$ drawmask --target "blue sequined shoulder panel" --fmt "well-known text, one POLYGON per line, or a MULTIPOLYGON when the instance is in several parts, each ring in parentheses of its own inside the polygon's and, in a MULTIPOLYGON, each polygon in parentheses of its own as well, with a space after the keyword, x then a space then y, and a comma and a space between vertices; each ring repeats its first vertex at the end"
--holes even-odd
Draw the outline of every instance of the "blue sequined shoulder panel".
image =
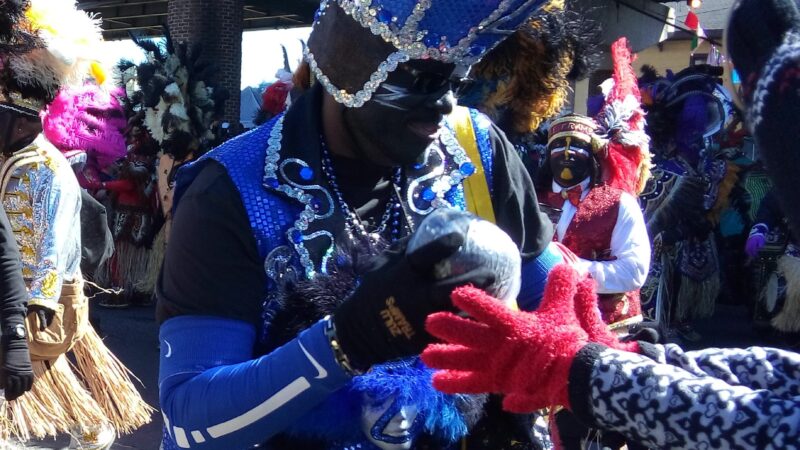
POLYGON ((260 256, 264 258, 275 248, 286 244, 285 232, 291 224, 300 211, 298 206, 291 204, 274 193, 265 189, 261 183, 263 172, 263 161, 266 147, 274 120, 249 132, 230 140, 205 155, 192 165, 201 165, 203 161, 214 160, 223 165, 240 194, 255 238, 260 256))

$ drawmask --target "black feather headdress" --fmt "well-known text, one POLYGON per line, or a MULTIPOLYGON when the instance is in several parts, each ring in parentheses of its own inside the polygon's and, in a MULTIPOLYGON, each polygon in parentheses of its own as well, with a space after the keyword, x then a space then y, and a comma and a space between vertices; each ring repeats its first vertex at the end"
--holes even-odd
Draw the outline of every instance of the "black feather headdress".
POLYGON ((702 137, 720 129, 725 119, 725 113, 722 102, 714 94, 719 84, 719 73, 717 69, 706 66, 690 67, 679 72, 662 77, 650 66, 644 66, 641 70, 642 74, 639 79, 643 107, 647 114, 647 134, 651 137, 652 149, 658 154, 668 156, 678 147, 687 146, 686 140, 693 136, 702 137))
POLYGON ((138 65, 123 61, 118 65, 126 91, 131 126, 143 126, 160 146, 164 153, 172 156, 177 160, 183 160, 190 154, 197 156, 210 149, 213 140, 212 123, 220 117, 228 94, 213 81, 214 66, 202 59, 202 48, 198 45, 189 46, 186 42, 175 43, 165 26, 165 40, 162 44, 155 41, 133 37, 134 42, 146 53, 146 61, 138 65))
POLYGON ((587 11, 579 9, 576 1, 553 0, 510 37, 485 56, 481 62, 473 66, 471 73, 476 82, 458 101, 464 105, 476 107, 491 117, 509 134, 523 134, 533 132, 545 121, 558 115, 568 99, 569 83, 586 77, 596 67, 600 34, 599 24, 591 19, 587 11))

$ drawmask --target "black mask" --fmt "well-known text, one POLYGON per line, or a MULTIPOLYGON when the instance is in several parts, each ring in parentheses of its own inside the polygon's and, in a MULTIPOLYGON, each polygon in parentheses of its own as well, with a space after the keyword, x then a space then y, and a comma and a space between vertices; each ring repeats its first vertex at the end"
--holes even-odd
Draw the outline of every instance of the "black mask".
POLYGON ((418 161, 428 146, 436 139, 445 116, 452 112, 455 101, 452 91, 453 86, 452 77, 454 66, 433 61, 416 61, 406 62, 407 68, 393 71, 371 99, 360 108, 345 109, 344 114, 344 123, 359 149, 357 153, 376 164, 389 166, 410 164, 418 161))
POLYGON ((585 143, 570 137, 557 138, 548 145, 550 167, 553 174, 554 181, 560 186, 567 188, 575 186, 579 184, 591 175, 592 155, 590 143, 585 143))
POLYGON ((31 143, 38 135, 42 130, 41 120, 35 112, 9 104, 0 104, 0 151, 6 154, 10 154, 22 149, 31 143))

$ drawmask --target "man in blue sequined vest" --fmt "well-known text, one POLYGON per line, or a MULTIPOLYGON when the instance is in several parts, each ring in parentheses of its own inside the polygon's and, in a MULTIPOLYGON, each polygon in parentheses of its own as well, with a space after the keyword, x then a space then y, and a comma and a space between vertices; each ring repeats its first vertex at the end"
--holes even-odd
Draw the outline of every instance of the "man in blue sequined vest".
POLYGON ((454 115, 454 90, 467 75, 470 67, 545 3, 541 0, 487 1, 476 4, 453 1, 322 1, 305 55, 318 82, 284 114, 218 148, 178 173, 172 234, 157 290, 161 348, 159 389, 165 427, 164 448, 244 449, 277 437, 351 379, 375 365, 419 353, 431 340, 423 325, 429 313, 452 308, 448 294, 458 285, 486 286, 495 275, 481 267, 457 276, 434 279, 431 268, 459 249, 466 233, 449 233, 416 252, 406 254, 405 239, 425 216, 439 207, 465 209, 478 203, 518 245, 523 262, 520 308, 529 310, 537 305, 548 270, 562 258, 552 246, 552 225, 539 209, 530 177, 505 136, 488 119, 474 111, 454 115), (301 280, 312 279, 334 268, 343 248, 372 248, 374 256, 355 288, 333 312, 280 347, 272 343, 277 293, 301 280))

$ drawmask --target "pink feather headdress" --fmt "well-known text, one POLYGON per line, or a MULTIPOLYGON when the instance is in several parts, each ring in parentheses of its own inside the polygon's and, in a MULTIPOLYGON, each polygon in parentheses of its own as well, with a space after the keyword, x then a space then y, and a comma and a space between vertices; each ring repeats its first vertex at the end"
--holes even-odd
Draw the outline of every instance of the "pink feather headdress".
POLYGON ((44 133, 48 140, 63 152, 78 150, 85 151, 89 157, 94 156, 100 169, 104 169, 126 155, 126 144, 123 132, 127 124, 123 108, 115 95, 94 84, 88 83, 83 85, 68 87, 61 90, 53 101, 41 113, 44 133))

